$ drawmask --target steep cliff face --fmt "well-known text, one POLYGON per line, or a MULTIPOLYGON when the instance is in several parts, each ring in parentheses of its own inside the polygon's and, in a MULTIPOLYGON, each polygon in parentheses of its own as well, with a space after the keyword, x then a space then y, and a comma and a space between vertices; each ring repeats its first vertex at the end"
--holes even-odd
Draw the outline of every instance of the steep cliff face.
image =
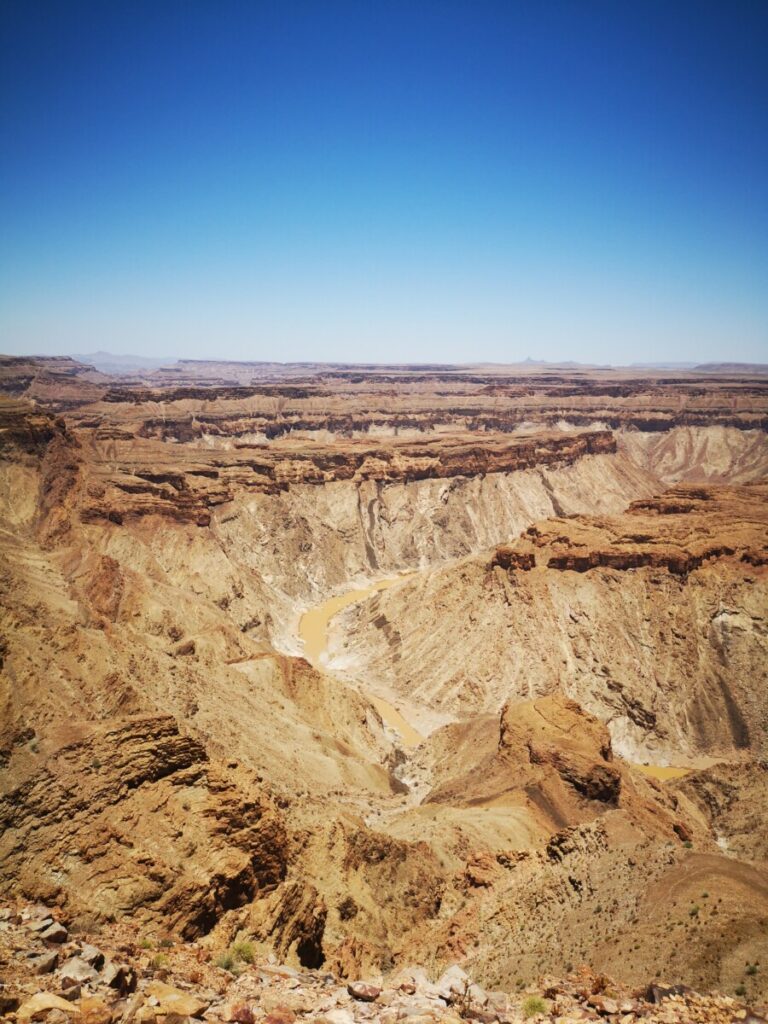
POLYGON ((740 489, 678 488, 659 499, 637 502, 626 515, 614 519, 582 517, 553 519, 529 528, 518 541, 495 550, 489 557, 464 561, 422 578, 415 578, 339 615, 330 648, 332 661, 386 695, 394 693, 415 705, 415 713, 428 725, 435 712, 461 717, 495 710, 504 702, 562 690, 608 724, 616 748, 630 760, 675 761, 706 753, 720 756, 763 744, 768 712, 764 697, 767 665, 766 487, 757 485, 740 489))
POLYGON ((225 910, 258 900, 277 887, 287 871, 287 836, 278 811, 259 791, 254 778, 237 780, 210 762, 201 744, 180 734, 174 718, 134 716, 105 723, 66 722, 27 748, 27 757, 15 757, 10 777, 23 779, 0 795, 0 858, 4 866, 2 886, 5 895, 20 894, 53 902, 85 922, 112 920, 126 913, 163 920, 188 938, 208 932, 225 910))

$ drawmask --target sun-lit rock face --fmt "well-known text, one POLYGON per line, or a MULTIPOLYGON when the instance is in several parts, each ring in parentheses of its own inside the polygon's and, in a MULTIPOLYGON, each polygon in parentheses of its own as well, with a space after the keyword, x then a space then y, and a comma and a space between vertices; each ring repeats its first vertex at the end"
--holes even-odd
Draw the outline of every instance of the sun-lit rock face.
POLYGON ((2 360, 0 370, 0 847, 4 895, 54 902, 70 921, 102 926, 125 920, 225 947, 237 933, 299 967, 329 966, 351 977, 421 962, 436 974, 460 958, 487 984, 514 986, 516 978, 587 961, 632 984, 669 969, 692 984, 715 985, 737 960, 753 962, 767 916, 764 826, 752 807, 762 799, 766 730, 767 384, 756 375, 663 375, 431 368, 280 367, 276 364, 182 364, 139 377, 114 379, 69 360, 2 360), (380 588, 323 620, 325 632, 313 653, 303 648, 298 624, 305 611, 377 580, 380 588), (705 888, 721 900, 707 936, 676 937, 674 899, 698 899, 705 888), (690 773, 664 783, 651 774, 671 762, 690 773), (417 730, 424 742, 409 746, 398 737, 398 720, 417 730))

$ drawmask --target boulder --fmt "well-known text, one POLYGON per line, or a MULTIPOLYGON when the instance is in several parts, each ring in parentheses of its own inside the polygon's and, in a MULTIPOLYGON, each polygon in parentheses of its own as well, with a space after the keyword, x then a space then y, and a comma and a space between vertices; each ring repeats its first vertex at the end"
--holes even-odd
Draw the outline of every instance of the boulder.
POLYGON ((359 981, 348 984, 347 990, 354 999, 365 1002, 373 1002, 381 995, 381 988, 365 982, 359 981))
POLYGON ((79 957, 91 966, 97 969, 101 968, 105 961, 105 955, 96 947, 87 943, 83 943, 80 948, 79 957))
POLYGON ((155 997, 157 1001, 158 1014, 167 1015, 173 1013, 183 1016, 198 1017, 202 1015, 210 1004, 210 1000, 204 1000, 190 993, 184 992, 158 980, 154 980, 146 987, 146 995, 155 997))
POLYGON ((29 931, 40 933, 48 929, 55 923, 53 918, 50 914, 45 914, 47 916, 35 918, 29 921, 26 926, 29 931))
POLYGON ((125 995, 135 990, 137 982, 135 971, 126 965, 122 964, 116 964, 109 960, 104 967, 102 973, 101 980, 110 987, 125 995))
POLYGON ((22 1022, 42 1019, 47 1016, 49 1012, 56 1010, 72 1016, 80 1016, 80 1009, 64 999, 49 992, 39 992, 20 1006, 17 1012, 17 1021, 22 1022))
POLYGON ((62 943, 68 940, 68 932, 66 928, 58 922, 54 922, 47 928, 40 933, 41 938, 48 942, 62 943))
POLYGON ((38 956, 33 957, 30 961, 32 972, 37 975, 42 975, 51 973, 56 967, 58 962, 58 953, 55 951, 50 951, 38 956))
POLYGON ((80 1021, 84 1024, 110 1024, 112 1017, 112 1010, 101 998, 92 996, 80 1000, 79 1007, 81 1014, 80 1021))
POLYGON ((98 972, 93 969, 89 964, 79 957, 76 956, 69 959, 60 967, 58 972, 60 977, 63 988, 69 988, 78 984, 88 984, 98 979, 98 972))

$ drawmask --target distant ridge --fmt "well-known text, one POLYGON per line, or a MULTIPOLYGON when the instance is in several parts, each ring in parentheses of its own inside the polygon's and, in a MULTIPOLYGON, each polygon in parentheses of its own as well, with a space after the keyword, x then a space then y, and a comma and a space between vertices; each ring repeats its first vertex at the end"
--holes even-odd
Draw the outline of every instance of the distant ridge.
POLYGON ((722 363, 706 363, 695 365, 692 370, 699 372, 738 373, 749 373, 768 374, 768 364, 763 363, 720 362, 722 363))
POLYGON ((139 356, 130 354, 117 355, 102 351, 88 354, 72 354, 71 358, 86 365, 90 365, 103 372, 113 374, 130 374, 143 369, 152 369, 178 362, 175 358, 163 358, 139 356))

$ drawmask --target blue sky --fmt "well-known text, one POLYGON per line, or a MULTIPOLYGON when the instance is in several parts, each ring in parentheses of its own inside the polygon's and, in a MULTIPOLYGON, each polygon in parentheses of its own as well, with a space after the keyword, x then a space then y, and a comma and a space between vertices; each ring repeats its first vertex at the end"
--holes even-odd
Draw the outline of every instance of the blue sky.
POLYGON ((0 17, 0 351, 65 353, 104 350, 148 355, 297 360, 510 361, 526 357, 621 363, 650 360, 768 360, 768 4, 761 2, 456 2, 158 1, 90 3, 3 0, 0 17))

